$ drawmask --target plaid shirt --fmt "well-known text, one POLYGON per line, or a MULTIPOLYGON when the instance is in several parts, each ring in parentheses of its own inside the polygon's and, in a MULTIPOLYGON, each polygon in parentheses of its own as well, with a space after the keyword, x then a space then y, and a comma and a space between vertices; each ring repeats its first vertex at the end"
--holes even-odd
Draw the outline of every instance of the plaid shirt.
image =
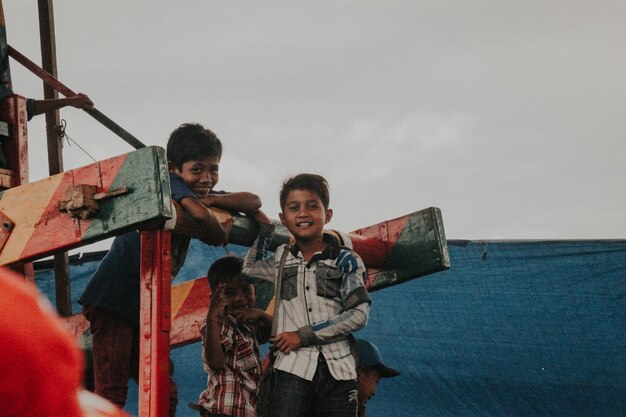
POLYGON ((235 320, 231 315, 219 321, 221 342, 224 350, 226 366, 222 370, 216 371, 211 369, 208 365, 204 349, 206 333, 206 321, 200 331, 203 348, 202 355, 204 368, 208 375, 207 389, 200 394, 199 404, 210 413, 219 414, 224 414, 234 417, 257 417, 255 407, 258 399, 259 387, 261 376, 258 345, 255 335, 255 330, 247 325, 238 326, 235 320))
MULTIPOLYGON (((351 350, 351 333, 364 327, 368 319, 370 300, 364 284, 366 269, 360 257, 350 249, 340 246, 333 236, 323 235, 328 244, 325 250, 314 255, 313 259, 308 264, 296 246, 292 248, 286 259, 283 271, 280 306, 277 315, 277 334, 297 330, 303 345, 288 355, 278 352, 275 364, 275 368, 298 376, 309 381, 313 379, 316 370, 319 353, 323 354, 331 374, 337 380, 356 380, 356 366, 351 350)), ((274 257, 269 256, 267 249, 273 233, 273 225, 261 225, 258 238, 251 247, 244 263, 243 273, 245 277, 275 282, 277 272, 277 261, 288 248, 285 244, 277 249, 274 257)))

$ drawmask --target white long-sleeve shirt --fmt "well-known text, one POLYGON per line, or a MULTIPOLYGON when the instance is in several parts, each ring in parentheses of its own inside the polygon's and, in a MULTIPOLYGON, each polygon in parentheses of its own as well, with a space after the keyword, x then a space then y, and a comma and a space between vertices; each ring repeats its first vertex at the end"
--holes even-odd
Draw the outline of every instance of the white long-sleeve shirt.
POLYGON ((351 333, 364 327, 368 319, 370 300, 364 284, 366 269, 360 257, 351 249, 340 247, 335 238, 325 235, 328 245, 325 250, 316 254, 308 265, 296 245, 291 249, 286 245, 280 246, 272 257, 267 249, 273 233, 273 226, 264 225, 260 228, 259 236, 248 252, 244 265, 243 273, 245 277, 275 282, 279 260, 285 250, 290 250, 283 268, 282 297, 277 315, 277 334, 297 330, 304 345, 288 354, 278 352, 275 364, 276 369, 289 372, 307 380, 313 380, 319 354, 323 353, 332 376, 338 380, 356 379, 356 366, 351 350, 351 333))

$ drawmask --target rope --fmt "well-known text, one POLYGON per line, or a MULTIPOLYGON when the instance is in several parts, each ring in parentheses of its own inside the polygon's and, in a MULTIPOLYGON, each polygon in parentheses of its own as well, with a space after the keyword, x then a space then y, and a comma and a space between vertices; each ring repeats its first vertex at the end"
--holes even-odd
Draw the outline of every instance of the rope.
POLYGON ((70 147, 72 143, 74 144, 83 152, 90 158, 95 162, 99 162, 82 147, 66 133, 66 129, 67 123, 65 119, 61 119, 61 124, 62 125, 58 126, 59 138, 62 144, 63 138, 67 138, 67 143, 70 147))

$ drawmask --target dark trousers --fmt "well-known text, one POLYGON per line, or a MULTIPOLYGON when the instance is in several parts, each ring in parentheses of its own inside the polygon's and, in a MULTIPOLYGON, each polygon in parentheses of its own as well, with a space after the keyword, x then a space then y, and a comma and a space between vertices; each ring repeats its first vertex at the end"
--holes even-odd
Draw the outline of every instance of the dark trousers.
MULTIPOLYGON (((128 382, 131 377, 138 382, 139 370, 139 329, 131 324, 119 314, 98 307, 84 306, 84 314, 89 321, 92 335, 93 363, 94 373, 95 393, 107 399, 123 409, 127 398, 128 382)), ((172 378, 172 366, 170 366, 169 416, 174 417, 178 400, 177 386, 172 378)))
POLYGON ((277 370, 275 377, 274 402, 273 400, 270 417, 355 417, 357 410, 357 392, 355 380, 337 380, 333 378, 321 353, 313 380, 308 381, 290 373, 277 370))

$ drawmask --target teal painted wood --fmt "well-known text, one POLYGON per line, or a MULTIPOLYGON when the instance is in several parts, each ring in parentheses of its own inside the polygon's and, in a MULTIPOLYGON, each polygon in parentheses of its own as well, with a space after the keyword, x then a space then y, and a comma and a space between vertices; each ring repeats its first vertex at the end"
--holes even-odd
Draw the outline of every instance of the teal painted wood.
POLYGON ((130 192, 128 194, 100 201, 100 211, 97 216, 92 219, 89 226, 84 235, 85 239, 91 240, 112 234, 116 234, 136 227, 141 224, 168 219, 172 217, 172 209, 167 161, 164 148, 150 146, 127 154, 126 159, 114 179, 109 189, 111 190, 123 187, 128 187, 130 192))
POLYGON ((373 279, 368 277, 371 287, 370 291, 375 290, 416 278, 441 271, 450 268, 450 260, 440 208, 432 207, 408 215, 407 223, 401 232, 390 252, 386 257, 381 271, 373 279))
MULTIPOLYGON (((451 264, 443 224, 442 214, 439 208, 431 207, 401 217, 383 222, 348 234, 348 236, 362 235, 378 242, 372 245, 380 252, 387 251, 384 255, 384 261, 381 269, 368 268, 367 287, 370 292, 449 269, 451 264)), ((249 247, 253 242, 258 230, 255 222, 247 218, 234 214, 234 221, 228 241, 249 247)), ((268 305, 273 295, 273 284, 257 283, 257 307, 264 308, 268 305)), ((269 249, 274 250, 280 245, 289 242, 290 236, 288 230, 274 220, 276 227, 274 236, 269 249)), ((359 252, 363 245, 354 240, 354 250, 359 252)), ((366 255, 362 255, 367 266, 366 255)), ((372 246, 363 248, 370 250, 372 246)))

